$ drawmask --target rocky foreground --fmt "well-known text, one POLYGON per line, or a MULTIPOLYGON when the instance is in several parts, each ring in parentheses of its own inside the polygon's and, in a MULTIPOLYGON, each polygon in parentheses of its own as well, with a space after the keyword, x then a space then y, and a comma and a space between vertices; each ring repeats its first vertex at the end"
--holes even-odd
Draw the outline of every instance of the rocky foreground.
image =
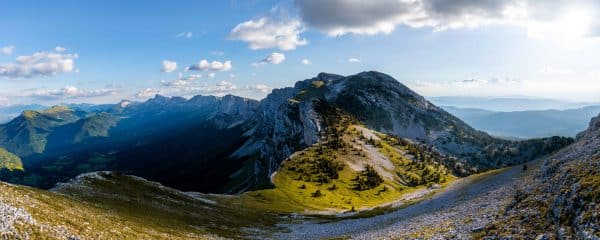
POLYGON ((593 119, 587 131, 579 133, 576 143, 564 149, 547 159, 539 170, 532 173, 522 180, 512 200, 502 211, 495 223, 489 226, 482 235, 491 239, 520 238, 529 239, 600 239, 600 116, 593 119))

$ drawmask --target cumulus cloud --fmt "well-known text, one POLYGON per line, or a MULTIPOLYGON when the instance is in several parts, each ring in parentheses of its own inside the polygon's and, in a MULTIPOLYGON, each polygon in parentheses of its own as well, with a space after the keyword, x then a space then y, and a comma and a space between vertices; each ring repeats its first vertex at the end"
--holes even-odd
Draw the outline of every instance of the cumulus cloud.
POLYGON ((214 61, 210 62, 207 60, 202 60, 198 63, 192 65, 186 68, 186 71, 209 71, 213 72, 220 71, 228 71, 232 69, 232 62, 230 61, 221 62, 219 61, 214 61))
POLYGON ((162 63, 161 71, 164 72, 172 72, 176 70, 177 68, 177 64, 176 62, 167 60, 163 60, 162 63))
POLYGON ((175 79, 170 81, 162 80, 160 81, 161 85, 169 87, 178 87, 187 86, 193 84, 193 80, 194 81, 201 78, 203 76, 199 74, 193 74, 185 76, 181 73, 179 73, 178 78, 175 79))
POLYGON ((350 63, 358 63, 361 61, 359 59, 355 58, 350 58, 346 60, 350 63))
POLYGON ((60 46, 56 46, 55 49, 56 52, 63 52, 67 50, 65 47, 60 46))
POLYGON ((0 50, 0 54, 1 53, 5 55, 11 55, 14 51, 14 50, 16 47, 12 45, 8 46, 6 46, 1 48, 0 50))
POLYGON ((74 60, 78 58, 78 54, 66 54, 55 52, 37 52, 32 55, 26 56, 17 56, 15 63, 0 64, 0 77, 19 78, 28 78, 42 76, 49 76, 63 73, 67 73, 75 71, 74 60))
POLYGON ((160 93, 160 91, 152 88, 146 88, 144 89, 143 89, 136 94, 136 98, 138 98, 143 99, 153 97, 158 94, 160 93))
POLYGON ((586 36, 600 36, 600 22, 598 21, 600 13, 600 2, 591 0, 580 0, 576 1, 554 0, 543 1, 531 0, 458 0, 454 1, 442 0, 382 0, 374 1, 352 0, 294 0, 295 4, 300 11, 301 18, 307 26, 315 28, 333 36, 348 34, 389 34, 399 25, 416 28, 429 27, 439 30, 455 28, 476 27, 489 24, 512 24, 524 27, 531 33, 564 35, 568 34, 586 36))
POLYGON ((184 38, 188 39, 192 37, 193 35, 193 33, 191 32, 182 32, 176 35, 177 38, 184 38))
POLYGON ((254 91, 265 94, 271 92, 272 88, 266 85, 262 84, 257 84, 255 85, 251 85, 246 87, 246 89, 253 91, 254 91))
POLYGON ((31 93, 26 96, 46 100, 71 99, 86 98, 90 98, 106 96, 115 94, 117 92, 112 89, 81 89, 74 86, 68 86, 58 89, 39 89, 31 93))
POLYGON ((308 59, 302 59, 301 62, 301 64, 306 65, 310 65, 311 63, 312 62, 308 59))
POLYGON ((239 24, 230 32, 230 39, 243 41, 249 43, 249 48, 253 50, 264 49, 277 48, 284 51, 293 50, 300 46, 306 45, 308 41, 299 35, 304 31, 301 21, 295 19, 289 20, 276 20, 265 17, 254 20, 250 20, 239 24))
POLYGON ((241 86, 236 85, 234 82, 235 76, 230 74, 229 78, 218 81, 213 84, 209 84, 203 81, 194 81, 201 77, 196 75, 183 76, 181 75, 176 79, 169 81, 161 80, 161 89, 155 89, 151 88, 145 89, 137 94, 138 98, 147 98, 155 95, 160 92, 160 94, 184 96, 192 96, 200 94, 203 95, 210 95, 221 96, 229 94, 240 95, 262 96, 271 91, 271 88, 263 84, 256 84, 241 86))
POLYGON ((222 51, 211 51, 210 54, 212 55, 219 56, 223 56, 225 53, 222 51))
POLYGON ((260 61, 252 65, 256 66, 268 64, 278 64, 282 63, 285 59, 285 54, 275 52, 270 54, 260 61))

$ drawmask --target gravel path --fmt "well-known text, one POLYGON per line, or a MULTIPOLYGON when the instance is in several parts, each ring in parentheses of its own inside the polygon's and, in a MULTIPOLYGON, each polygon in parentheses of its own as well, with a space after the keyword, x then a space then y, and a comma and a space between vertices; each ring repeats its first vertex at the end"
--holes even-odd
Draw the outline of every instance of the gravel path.
POLYGON ((479 230, 493 219, 492 218, 504 204, 508 202, 514 190, 515 179, 522 174, 521 166, 517 166, 499 172, 480 176, 473 176, 462 179, 449 186, 446 190, 435 195, 431 198, 411 206, 381 215, 367 218, 332 221, 314 220, 291 224, 281 225, 287 230, 270 236, 275 239, 313 239, 337 237, 350 237, 354 239, 388 239, 393 238, 404 239, 408 238, 413 239, 469 239, 472 233, 479 230))

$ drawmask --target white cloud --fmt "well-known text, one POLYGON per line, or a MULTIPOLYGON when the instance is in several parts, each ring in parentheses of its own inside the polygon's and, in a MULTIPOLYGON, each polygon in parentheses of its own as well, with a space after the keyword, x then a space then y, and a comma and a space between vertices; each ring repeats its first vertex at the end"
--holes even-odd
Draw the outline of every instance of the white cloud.
POLYGON ((5 106, 9 104, 9 99, 6 97, 0 96, 0 106, 5 106))
POLYGON ((213 72, 209 73, 206 75, 210 78, 213 78, 217 75, 213 72))
POLYGON ((547 67, 539 70, 538 72, 542 74, 555 75, 565 75, 573 73, 573 70, 564 68, 551 67, 547 67))
POLYGON ((210 54, 212 55, 219 56, 223 56, 225 53, 222 51, 211 51, 210 54))
POLYGON ((346 60, 350 63, 358 63, 361 61, 359 59, 355 58, 350 58, 346 60))
POLYGON ((44 100, 70 99, 102 97, 103 96, 113 95, 117 92, 112 89, 94 89, 90 90, 86 89, 80 89, 74 86, 68 86, 58 89, 39 89, 31 93, 27 94, 27 96, 44 100))
POLYGON ((182 32, 176 35, 177 38, 186 38, 188 39, 192 37, 193 35, 193 33, 191 32, 182 32))
POLYGON ((176 62, 167 60, 163 60, 162 63, 161 71, 164 72, 172 72, 176 70, 177 68, 177 64, 176 62))
POLYGON ((271 92, 272 90, 272 88, 266 85, 262 84, 257 84, 255 85, 251 85, 246 87, 246 89, 253 91, 257 91, 257 92, 265 94, 271 92))
POLYGON ((230 32, 230 39, 243 41, 249 43, 249 48, 253 50, 264 49, 277 48, 284 51, 293 50, 300 46, 306 45, 308 41, 300 36, 300 35, 304 30, 300 21, 295 19, 291 20, 274 20, 270 18, 265 17, 255 20, 250 20, 239 24, 230 32))
POLYGON ((389 34, 399 25, 416 28, 430 27, 436 30, 443 30, 457 28, 472 28, 490 24, 510 24, 524 27, 533 35, 549 35, 560 37, 567 35, 582 37, 600 37, 600 2, 592 0, 580 0, 576 1, 556 0, 541 1, 537 0, 464 0, 451 1, 445 0, 383 0, 373 1, 351 0, 294 0, 295 4, 299 9, 302 20, 309 26, 320 30, 331 36, 335 36, 347 34, 389 34))
POLYGON ((5 55, 11 55, 14 51, 14 50, 16 47, 12 45, 8 46, 6 46, 1 48, 0 50, 0 54, 1 53, 5 55))
POLYGON ((219 89, 228 90, 232 90, 237 88, 233 83, 228 81, 223 80, 216 83, 216 85, 219 89))
POLYGON ((308 59, 302 59, 301 62, 301 64, 306 65, 310 65, 311 63, 312 62, 308 59))
POLYGON ((146 88, 140 91, 136 94, 136 97, 142 99, 153 97, 158 94, 160 93, 160 91, 155 89, 150 88, 146 88))
POLYGON ((219 61, 214 61, 210 62, 207 60, 202 60, 198 63, 192 65, 186 68, 186 71, 210 71, 214 72, 219 71, 228 71, 232 69, 232 62, 230 61, 221 62, 219 61))
POLYGON ((17 56, 15 63, 4 64, 0 64, 0 77, 19 78, 28 78, 42 76, 49 76, 63 73, 67 73, 75 71, 74 60, 78 58, 78 54, 66 54, 54 52, 37 52, 29 56, 17 56))
POLYGON ((65 47, 60 46, 56 46, 55 49, 56 52, 63 52, 67 50, 65 47))
POLYGON ((160 82, 162 86, 173 87, 180 87, 185 86, 191 84, 189 83, 191 82, 180 79, 176 79, 171 81, 161 80, 160 82))
POLYGON ((272 53, 267 56, 259 62, 252 65, 257 66, 268 64, 278 64, 282 63, 285 59, 285 55, 281 53, 273 52, 275 53, 272 53))
POLYGON ((185 77, 182 77, 180 73, 180 77, 178 78, 188 81, 196 80, 202 78, 202 75, 200 74, 191 74, 185 77))
POLYGON ((201 78, 203 76, 199 74, 193 74, 186 76, 185 76, 181 73, 179 73, 178 78, 175 79, 170 81, 162 80, 160 81, 161 85, 169 87, 180 87, 187 86, 193 84, 193 80, 194 81, 201 78))

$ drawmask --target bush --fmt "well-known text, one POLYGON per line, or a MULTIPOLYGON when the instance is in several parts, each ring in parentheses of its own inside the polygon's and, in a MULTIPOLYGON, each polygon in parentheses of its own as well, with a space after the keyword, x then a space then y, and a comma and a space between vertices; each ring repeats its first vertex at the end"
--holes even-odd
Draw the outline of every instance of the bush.
POLYGON ((314 198, 323 196, 322 192, 319 190, 314 191, 316 192, 311 193, 311 196, 314 197, 314 198))
POLYGON ((353 189, 361 191, 366 190, 372 189, 378 186, 383 183, 383 179, 379 176, 372 166, 368 165, 367 165, 364 170, 360 172, 358 176, 357 177, 353 179, 354 183, 354 185, 353 189))

